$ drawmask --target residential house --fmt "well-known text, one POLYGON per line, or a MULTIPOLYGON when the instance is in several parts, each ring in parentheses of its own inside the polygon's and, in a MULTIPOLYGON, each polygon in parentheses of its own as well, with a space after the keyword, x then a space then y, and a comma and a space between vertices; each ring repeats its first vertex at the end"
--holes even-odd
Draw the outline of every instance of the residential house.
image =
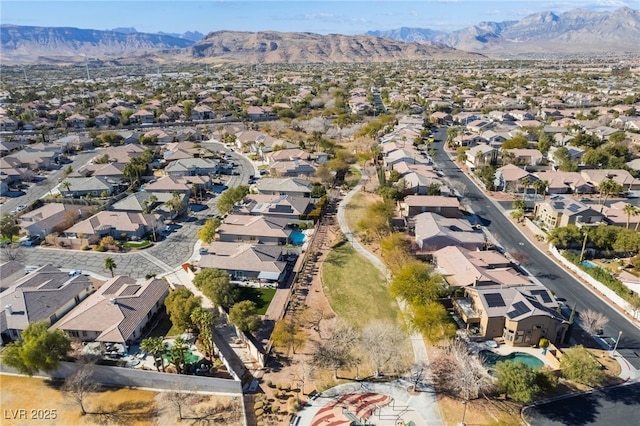
POLYGON ((217 230, 218 240, 224 242, 245 242, 254 244, 263 243, 261 244, 282 245, 290 243, 290 235, 293 230, 287 227, 291 222, 287 217, 261 216, 251 216, 234 214, 226 217, 217 230))
POLYGON ((417 164, 402 162, 394 165, 393 169, 401 175, 399 176, 404 176, 411 173, 416 173, 421 175, 427 178, 436 179, 438 176, 434 170, 433 165, 417 164))
POLYGON ((247 118, 251 120, 261 120, 268 119, 275 116, 272 107, 260 106, 249 106, 247 109, 247 118))
POLYGON ((610 225, 625 227, 632 229, 640 229, 640 216, 625 212, 625 208, 629 203, 622 201, 613 203, 610 207, 605 206, 601 207, 605 222, 610 225))
POLYGON ((191 120, 207 120, 215 118, 215 112, 208 105, 200 104, 193 108, 191 114, 191 120))
POLYGON ((435 124, 439 124, 441 125, 452 122, 453 120, 452 116, 445 112, 443 112, 438 111, 433 113, 430 116, 430 121, 435 124))
POLYGON ((549 194, 589 194, 595 192, 595 188, 583 178, 581 174, 577 172, 546 171, 534 173, 538 180, 545 181, 548 183, 546 192, 549 194))
POLYGON ((5 132, 12 132, 17 130, 18 126, 18 122, 8 117, 0 117, 0 131, 5 132))
POLYGON ((117 239, 140 240, 144 239, 146 234, 155 232, 161 228, 163 224, 161 215, 155 214, 133 213, 116 211, 101 211, 93 216, 76 224, 64 231, 62 240, 71 239, 86 239, 88 244, 93 244, 97 243, 104 237, 111 236, 117 239))
POLYGON ((18 167, 28 169, 33 171, 40 170, 51 170, 56 167, 59 161, 59 152, 34 150, 29 148, 26 148, 20 151, 15 152, 3 158, 5 159, 14 158, 19 162, 18 167))
POLYGON ((0 263, 0 293, 10 287, 14 285, 17 280, 22 278, 25 274, 25 265, 22 263, 14 260, 11 260, 0 263))
POLYGON ((95 161, 103 157, 108 158, 110 162, 123 163, 129 163, 134 158, 141 158, 145 151, 143 146, 135 144, 128 144, 126 145, 112 146, 105 149, 95 156, 93 160, 95 161))
POLYGON ((512 159, 513 164, 524 166, 535 166, 540 165, 544 157, 540 151, 536 149, 527 149, 516 148, 504 150, 512 159))
POLYGON ((454 299, 454 308, 469 330, 487 339, 503 338, 506 345, 513 346, 527 346, 536 345, 543 337, 555 344, 561 343, 564 339, 569 325, 562 315, 557 312, 557 302, 548 289, 542 286, 533 285, 514 287, 488 286, 465 287, 466 298, 454 299))
POLYGON ((158 144, 163 144, 170 143, 174 141, 174 136, 168 133, 161 129, 154 129, 147 132, 142 135, 146 138, 150 138, 153 140, 157 141, 158 144))
POLYGON ((87 117, 83 115, 77 113, 70 116, 65 120, 67 127, 76 128, 84 128, 86 127, 87 117))
POLYGON ((63 152, 71 152, 78 151, 91 148, 93 147, 93 140, 89 137, 82 135, 76 134, 57 139, 52 142, 53 144, 61 147, 63 152))
POLYGON ((165 167, 165 174, 172 177, 206 175, 216 175, 219 171, 219 162, 215 160, 204 158, 185 158, 187 159, 174 160, 165 167))
POLYGON ((621 169, 585 169, 580 172, 584 179, 596 188, 604 181, 610 179, 614 181, 622 186, 623 191, 635 191, 640 190, 640 180, 633 177, 627 170, 621 169))
POLYGON ((134 193, 121 200, 117 201, 111 206, 111 210, 115 211, 135 213, 151 213, 160 215, 163 219, 171 219, 186 211, 187 194, 179 194, 179 199, 183 209, 178 212, 174 211, 167 203, 173 200, 174 196, 171 192, 150 192, 145 190, 134 193))
POLYGON ((153 124, 154 122, 155 117, 154 113, 143 109, 137 111, 130 116, 130 120, 133 122, 141 124, 153 124))
POLYGON ((46 203, 41 207, 23 214, 19 217, 19 225, 23 232, 28 236, 38 236, 43 239, 48 235, 57 232, 61 232, 74 224, 79 220, 87 216, 89 210, 89 206, 82 206, 58 203, 46 203))
POLYGON ((163 176, 156 180, 149 182, 144 185, 144 190, 147 192, 157 193, 155 192, 170 193, 189 194, 191 190, 189 183, 186 179, 186 176, 163 176))
POLYGON ((470 148, 465 152, 466 156, 466 163, 468 167, 472 170, 476 168, 480 167, 494 163, 497 159, 498 154, 498 150, 490 145, 484 144, 480 144, 470 148))
POLYGON ((105 177, 90 176, 92 177, 69 177, 65 178, 58 188, 59 192, 65 197, 71 197, 75 198, 84 197, 102 197, 112 195, 119 188, 119 182, 105 177))
POLYGON ((439 179, 435 178, 429 177, 424 174, 416 172, 406 173, 398 182, 396 186, 402 187, 405 194, 424 195, 433 195, 453 196, 450 188, 439 179), (434 189, 437 189, 437 193, 434 194, 434 189))
POLYGON ((155 314, 164 310, 164 301, 169 293, 169 286, 164 280, 153 278, 140 282, 133 278, 125 276, 117 276, 105 282, 95 293, 90 296, 72 311, 61 319, 54 327, 64 331, 72 338, 87 342, 92 341, 104 343, 120 343, 129 346, 140 341, 148 330, 155 314))
POLYGON ((410 231, 412 228, 415 235, 415 241, 420 251, 429 252, 435 251, 447 246, 452 245, 460 246, 472 250, 480 249, 486 247, 487 243, 486 237, 484 233, 474 227, 467 220, 452 218, 446 218, 437 214, 429 212, 417 214, 410 222, 410 231))
POLYGON ((62 272, 57 268, 47 265, 41 267, 17 280, 8 288, 0 293, 0 334, 3 345, 21 338, 21 333, 30 324, 41 321, 53 324, 93 291, 93 284, 86 275, 70 276, 68 272, 62 272))
POLYGON ((259 194, 278 195, 288 195, 306 197, 311 197, 312 188, 312 184, 310 181, 299 178, 291 177, 285 178, 263 178, 258 181, 255 186, 259 194))
POLYGON ((531 285, 531 280, 514 269, 510 261, 502 254, 494 250, 474 251, 456 246, 447 246, 433 253, 433 258, 436 265, 436 271, 444 276, 449 286, 461 288, 468 287, 476 287, 488 285, 513 286, 531 285))
POLYGON ((508 164, 497 169, 495 175, 495 188, 504 192, 519 192, 522 188, 523 190, 522 183, 527 178, 531 183, 538 179, 536 176, 513 164, 508 164))
POLYGON ((571 224, 575 225, 582 224, 595 224, 603 221, 603 215, 587 205, 568 196, 558 195, 554 195, 536 203, 534 209, 534 216, 545 224, 547 228, 552 229, 559 227, 563 227, 571 224))
POLYGON ((283 195, 248 194, 245 198, 242 203, 234 207, 232 214, 258 215, 265 216, 270 216, 287 218, 290 222, 294 223, 306 215, 312 210, 313 206, 310 198, 297 196, 283 195))
POLYGON ((417 150, 413 149, 398 149, 391 152, 383 159, 384 165, 389 170, 393 169, 394 165, 399 163, 404 162, 412 164, 421 164, 430 165, 431 161, 423 156, 422 153, 417 150))
POLYGON ((488 141, 478 134, 465 133, 455 137, 453 140, 456 146, 474 146, 478 144, 482 144, 488 141))
MULTIPOLYGON (((569 146, 568 145, 563 147, 566 148, 569 160, 573 161, 580 162, 585 151, 581 148, 569 146)), ((547 157, 550 163, 557 169, 561 166, 557 158, 556 154, 559 147, 553 146, 549 150, 547 157)))
POLYGON ((316 171, 316 166, 308 161, 300 159, 294 159, 289 161, 279 161, 272 163, 269 167, 269 174, 273 176, 282 177, 310 177, 315 175, 316 171))
POLYGON ((207 254, 201 256, 199 263, 200 268, 217 268, 228 272, 233 280, 243 281, 248 280, 259 280, 265 282, 279 282, 283 280, 286 274, 286 267, 287 263, 284 259, 282 247, 273 245, 224 242, 212 242, 209 246, 207 254))
POLYGON ((406 219, 413 217, 421 213, 428 212, 435 213, 447 218, 457 218, 461 216, 460 203, 456 197, 447 197, 439 195, 435 196, 423 195, 407 195, 401 203, 399 203, 401 215, 406 219))
POLYGON ((100 164, 93 163, 91 164, 87 164, 74 171, 66 177, 70 178, 92 177, 91 176, 107 178, 116 183, 122 183, 125 179, 124 170, 127 164, 112 162, 114 163, 100 164))

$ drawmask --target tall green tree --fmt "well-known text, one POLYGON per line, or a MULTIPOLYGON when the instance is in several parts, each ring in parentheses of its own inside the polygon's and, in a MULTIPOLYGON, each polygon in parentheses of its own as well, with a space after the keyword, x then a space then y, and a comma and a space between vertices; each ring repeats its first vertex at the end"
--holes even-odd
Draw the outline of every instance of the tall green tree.
POLYGON ((560 359, 560 366, 563 376, 572 381, 594 387, 600 385, 604 378, 604 374, 599 363, 588 350, 581 345, 578 345, 566 350, 564 354, 560 359))
POLYGON ((39 371, 49 372, 54 370, 58 367, 59 361, 65 358, 71 349, 71 345, 69 337, 61 330, 57 330, 49 331, 49 324, 43 321, 30 324, 21 334, 21 340, 9 343, 4 350, 0 359, 2 363, 17 370, 21 373, 31 376, 39 371))
POLYGON ((245 333, 254 333, 261 327, 262 322, 257 312, 257 308, 254 302, 247 300, 236 303, 230 310, 229 315, 230 322, 240 330, 245 333))
POLYGON ((18 236, 20 229, 18 225, 14 216, 8 213, 4 213, 2 216, 2 219, 0 219, 0 234, 2 237, 11 241, 14 236, 18 236))
POLYGON ((242 201, 246 196, 249 192, 249 187, 245 185, 242 185, 234 188, 230 188, 223 192, 218 201, 218 209, 221 214, 228 214, 233 208, 236 203, 242 201))
POLYGON ((442 295, 444 290, 444 281, 441 275, 436 273, 429 265, 424 262, 417 260, 411 260, 401 269, 395 274, 390 285, 389 290, 392 296, 403 300, 413 306, 417 306, 424 305, 436 299, 442 295))
POLYGON ((170 348, 169 353, 169 362, 176 367, 177 374, 184 374, 186 365, 186 353, 188 350, 188 346, 186 341, 181 337, 179 337, 174 340, 173 344, 170 348))
POLYGON ((530 367, 519 361, 517 362, 498 362, 495 367, 496 372, 497 384, 498 389, 509 397, 514 401, 526 403, 532 401, 541 390, 538 381, 537 373, 530 367))
POLYGON ((168 313, 169 313, 172 324, 179 329, 184 330, 192 326, 191 314, 197 307, 201 306, 201 298, 195 295, 188 289, 184 287, 180 287, 169 294, 165 300, 165 305, 168 313))
POLYGON ((142 340, 140 345, 140 349, 148 354, 151 354, 154 359, 154 364, 156 367, 157 371, 165 371, 165 367, 164 358, 161 356, 168 351, 168 346, 162 337, 150 337, 142 340))
POLYGON ((191 314, 191 320, 197 327, 199 331, 198 337, 205 351, 205 356, 211 359, 213 356, 214 350, 213 331, 215 316, 215 311, 207 310, 201 307, 196 307, 191 314))
POLYGON ((104 261, 103 265, 104 269, 109 270, 113 279, 114 276, 114 271, 117 267, 117 265, 113 258, 109 256, 104 259, 104 261))
POLYGON ((211 300, 214 305, 219 306, 228 311, 233 305, 239 301, 240 294, 237 286, 230 281, 228 272, 215 268, 204 268, 197 274, 193 280, 194 285, 205 294, 204 295, 211 300))
POLYGON ((214 240, 218 228, 222 222, 217 218, 209 218, 205 223, 202 228, 198 231, 197 236, 198 238, 206 243, 209 243, 214 240))

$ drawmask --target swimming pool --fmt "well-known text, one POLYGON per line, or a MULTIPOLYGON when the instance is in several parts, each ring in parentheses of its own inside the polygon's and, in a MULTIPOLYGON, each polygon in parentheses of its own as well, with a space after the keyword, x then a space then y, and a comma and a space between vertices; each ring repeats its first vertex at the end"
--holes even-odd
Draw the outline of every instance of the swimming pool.
POLYGON ((581 263, 585 266, 589 268, 596 268, 599 266, 594 263, 588 260, 583 260, 581 263))
POLYGON ((295 230, 290 234, 290 238, 292 242, 292 244, 299 246, 303 245, 306 239, 306 235, 301 231, 299 230, 295 230))
POLYGON ((495 367, 496 363, 501 361, 510 362, 521 362, 534 369, 540 369, 544 366, 544 362, 532 355, 521 352, 514 352, 506 356, 500 355, 488 350, 483 350, 479 352, 485 364, 491 368, 495 367))

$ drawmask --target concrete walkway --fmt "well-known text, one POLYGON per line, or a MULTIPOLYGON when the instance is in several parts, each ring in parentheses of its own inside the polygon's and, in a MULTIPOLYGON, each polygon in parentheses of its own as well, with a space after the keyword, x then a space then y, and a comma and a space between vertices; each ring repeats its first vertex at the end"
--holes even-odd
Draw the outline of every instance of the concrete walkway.
MULTIPOLYGON (((338 221, 340 228, 343 233, 351 243, 355 250, 371 262, 373 266, 380 270, 389 282, 391 277, 391 273, 381 260, 363 246, 359 241, 355 239, 346 221, 345 214, 346 207, 352 197, 362 189, 363 185, 361 183, 351 190, 339 203, 337 215, 338 221)), ((421 398, 428 399, 419 405, 426 411, 424 419, 430 419, 428 424, 433 425, 438 425, 442 424, 442 420, 435 393, 421 393, 421 398)), ((423 337, 418 333, 413 333, 410 338, 414 354, 414 362, 423 364, 427 370, 425 377, 431 377, 429 360, 423 337)), ((423 386, 432 387, 431 383, 422 382, 423 386)), ((403 303, 399 301, 400 308, 404 310, 403 303)), ((300 423, 304 425, 311 423, 300 423)))

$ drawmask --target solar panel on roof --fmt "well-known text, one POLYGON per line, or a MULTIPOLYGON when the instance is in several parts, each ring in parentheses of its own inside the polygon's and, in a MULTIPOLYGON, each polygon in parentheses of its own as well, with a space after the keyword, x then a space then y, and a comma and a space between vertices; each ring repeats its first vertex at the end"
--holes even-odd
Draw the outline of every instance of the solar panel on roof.
POLYGON ((580 206, 576 205, 578 204, 571 204, 569 205, 568 210, 575 213, 576 212, 578 212, 580 210, 580 206))
POLYGON ((530 308, 523 302, 518 302, 512 305, 513 309, 513 310, 507 313, 507 316, 511 319, 518 317, 529 312, 530 312, 530 308))
POLYGON ((506 305, 502 296, 500 293, 489 293, 484 295, 484 297, 487 303, 490 308, 497 307, 505 307, 506 305))
POLYGON ((549 294, 546 290, 535 290, 531 291, 531 294, 535 296, 540 296, 540 297, 544 303, 549 303, 553 302, 549 294))

